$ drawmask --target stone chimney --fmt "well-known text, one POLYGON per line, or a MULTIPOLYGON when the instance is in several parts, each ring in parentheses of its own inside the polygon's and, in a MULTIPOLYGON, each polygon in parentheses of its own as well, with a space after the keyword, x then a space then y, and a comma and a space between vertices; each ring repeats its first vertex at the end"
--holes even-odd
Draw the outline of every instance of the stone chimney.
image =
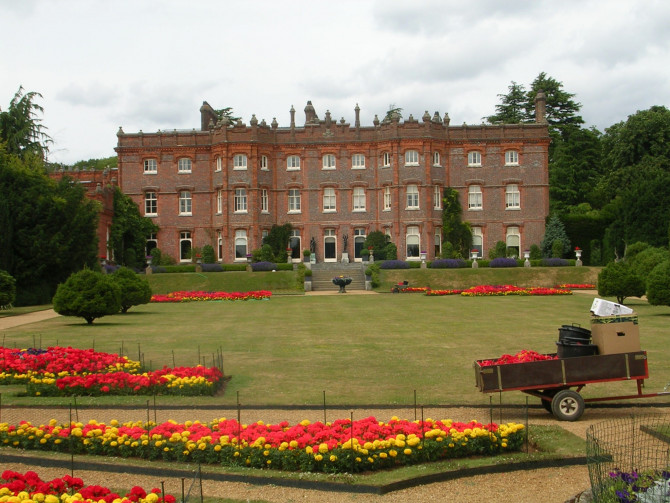
POLYGON ((546 96, 543 90, 538 90, 534 101, 535 107, 535 119, 536 123, 547 123, 546 114, 546 96))
POLYGON ((201 131, 205 131, 209 130, 210 122, 217 123, 218 119, 214 110, 205 100, 200 108, 201 118, 201 131))

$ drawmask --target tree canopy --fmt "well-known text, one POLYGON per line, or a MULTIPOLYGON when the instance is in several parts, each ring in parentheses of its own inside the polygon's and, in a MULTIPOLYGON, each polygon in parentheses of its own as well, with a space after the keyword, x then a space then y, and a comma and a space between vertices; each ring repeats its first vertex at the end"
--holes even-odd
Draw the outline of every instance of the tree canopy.
POLYGON ((146 242, 152 232, 157 232, 158 228, 150 218, 142 217, 137 206, 134 201, 117 187, 114 194, 114 214, 109 241, 117 262, 122 265, 130 267, 140 266, 144 263, 146 242))
POLYGON ((48 145, 53 141, 45 131, 46 127, 42 125, 38 114, 43 113, 43 108, 35 102, 36 98, 41 98, 42 94, 35 92, 25 92, 21 85, 10 102, 7 111, 0 111, 0 143, 4 144, 7 153, 23 157, 29 154, 35 155, 43 160, 48 153, 48 145))

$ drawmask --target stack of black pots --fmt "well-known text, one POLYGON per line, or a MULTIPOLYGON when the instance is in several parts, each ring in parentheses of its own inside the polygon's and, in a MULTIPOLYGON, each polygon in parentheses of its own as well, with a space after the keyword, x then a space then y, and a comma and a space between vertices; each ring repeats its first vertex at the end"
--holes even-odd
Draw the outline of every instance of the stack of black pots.
POLYGON ((591 343, 591 331, 580 326, 574 325, 564 325, 559 328, 559 340, 557 343, 557 354, 559 358, 565 358, 598 355, 598 346, 591 343))

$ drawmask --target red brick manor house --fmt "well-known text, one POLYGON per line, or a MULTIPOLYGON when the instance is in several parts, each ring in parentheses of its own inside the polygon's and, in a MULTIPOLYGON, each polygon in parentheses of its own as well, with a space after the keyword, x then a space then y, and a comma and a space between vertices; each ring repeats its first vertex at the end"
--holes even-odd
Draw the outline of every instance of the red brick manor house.
POLYGON ((127 133, 118 128, 118 184, 139 206, 142 214, 153 219, 161 230, 149 240, 148 249, 155 246, 178 260, 187 260, 191 248, 212 244, 221 262, 245 261, 247 254, 261 246, 262 240, 274 224, 290 223, 294 230, 289 244, 293 260, 299 261, 303 250, 314 246, 318 262, 337 262, 346 252, 351 260, 360 260, 362 245, 370 231, 383 231, 398 248, 398 259, 417 260, 424 250, 430 259, 440 255, 442 244, 442 194, 445 186, 459 190, 464 220, 472 225, 474 246, 485 255, 500 239, 520 251, 542 241, 549 204, 548 181, 548 130, 544 114, 544 95, 540 93, 536 102, 536 120, 533 124, 452 126, 447 115, 425 113, 421 119, 401 119, 396 113, 381 122, 376 116, 371 126, 361 127, 359 106, 355 106, 355 123, 333 120, 328 110, 321 120, 310 102, 306 103, 304 125, 296 126, 295 110, 291 106, 289 127, 280 127, 274 118, 270 124, 253 116, 248 124, 219 120, 213 108, 205 101, 200 109, 201 129, 127 133))

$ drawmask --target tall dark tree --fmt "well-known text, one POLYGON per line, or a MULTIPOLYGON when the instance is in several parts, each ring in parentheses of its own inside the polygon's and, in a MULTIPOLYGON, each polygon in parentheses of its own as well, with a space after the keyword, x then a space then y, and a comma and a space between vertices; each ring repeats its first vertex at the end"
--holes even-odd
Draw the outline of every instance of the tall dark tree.
POLYGON ((157 231, 158 227, 149 218, 141 216, 138 208, 134 201, 117 187, 114 194, 114 214, 110 236, 110 244, 117 262, 122 265, 130 267, 137 267, 142 265, 145 257, 146 241, 152 233, 157 231))
POLYGON ((286 249, 289 244, 292 229, 292 225, 290 223, 286 223, 280 226, 276 224, 272 226, 267 236, 263 240, 263 245, 268 245, 271 247, 272 253, 276 262, 285 262, 288 258, 286 249))
POLYGON ((442 220, 443 243, 450 243, 452 248, 459 257, 464 258, 468 258, 472 243, 472 235, 471 226, 466 222, 462 222, 462 208, 459 199, 459 191, 448 186, 444 191, 442 202, 443 203, 442 220))
POLYGON ((528 121, 534 120, 535 114, 535 99, 539 91, 543 91, 546 97, 546 120, 552 126, 560 128, 568 126, 580 126, 584 123, 583 118, 578 114, 581 108, 581 104, 573 100, 575 94, 569 93, 564 90, 562 82, 558 81, 551 77, 547 76, 545 72, 541 72, 531 84, 530 88, 526 95, 525 114, 528 121))
POLYGON ((491 124, 499 123, 512 124, 520 123, 530 121, 526 114, 527 96, 524 86, 512 81, 509 87, 507 94, 497 94, 500 99, 500 104, 495 105, 496 113, 485 118, 491 124))
POLYGON ((53 141, 45 131, 46 127, 42 125, 38 114, 43 112, 43 108, 34 101, 43 96, 36 92, 29 92, 25 93, 22 85, 11 101, 6 111, 0 111, 0 143, 4 143, 7 153, 23 157, 29 154, 35 155, 40 158, 44 159, 48 152, 48 145, 53 141))

